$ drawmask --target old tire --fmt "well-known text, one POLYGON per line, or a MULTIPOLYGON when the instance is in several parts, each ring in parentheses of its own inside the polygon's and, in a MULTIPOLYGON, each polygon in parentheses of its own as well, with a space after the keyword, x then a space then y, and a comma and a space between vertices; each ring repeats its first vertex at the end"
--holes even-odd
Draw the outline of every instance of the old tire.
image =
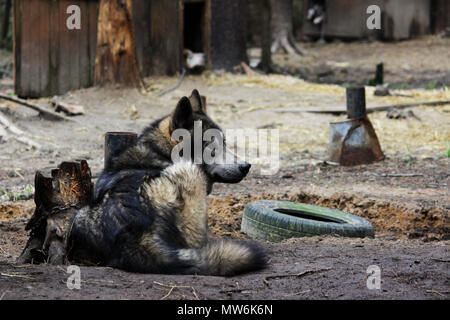
POLYGON ((265 240, 276 242, 290 238, 330 234, 348 237, 374 237, 374 229, 371 223, 362 218, 342 211, 308 204, 285 201, 262 200, 248 204, 245 209, 242 221, 241 230, 254 239, 265 240))

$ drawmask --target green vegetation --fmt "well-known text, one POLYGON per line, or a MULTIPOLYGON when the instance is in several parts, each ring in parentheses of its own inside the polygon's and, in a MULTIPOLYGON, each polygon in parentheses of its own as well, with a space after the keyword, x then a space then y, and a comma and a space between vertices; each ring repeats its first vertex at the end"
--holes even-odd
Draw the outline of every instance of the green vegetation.
POLYGON ((392 87, 392 89, 408 89, 410 88, 410 84, 406 82, 398 84, 393 84, 392 87))
POLYGON ((437 85, 437 82, 433 81, 433 82, 428 83, 425 85, 427 89, 435 89, 437 85))
POLYGON ((408 151, 407 156, 407 165, 410 166, 416 164, 416 160, 413 156, 411 151, 409 145, 406 145, 407 151, 408 151))

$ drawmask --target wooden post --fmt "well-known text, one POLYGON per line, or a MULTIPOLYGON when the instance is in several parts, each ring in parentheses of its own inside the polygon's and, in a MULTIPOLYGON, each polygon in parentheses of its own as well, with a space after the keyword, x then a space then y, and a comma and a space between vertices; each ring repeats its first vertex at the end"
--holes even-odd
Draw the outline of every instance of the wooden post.
POLYGON ((105 135, 105 144, 104 149, 105 153, 104 158, 104 167, 106 171, 111 167, 112 163, 111 163, 113 156, 117 155, 120 151, 125 149, 128 146, 136 143, 137 139, 137 134, 133 132, 107 132, 105 135))
POLYGON ((200 96, 202 103, 203 109, 206 114, 207 111, 207 97, 202 95, 200 96))
POLYGON ((384 81, 384 67, 383 63, 380 63, 376 65, 376 69, 375 82, 376 85, 382 85, 384 81))
POLYGON ((346 89, 347 114, 349 119, 357 119, 366 117, 366 110, 365 91, 365 87, 352 87, 346 89))

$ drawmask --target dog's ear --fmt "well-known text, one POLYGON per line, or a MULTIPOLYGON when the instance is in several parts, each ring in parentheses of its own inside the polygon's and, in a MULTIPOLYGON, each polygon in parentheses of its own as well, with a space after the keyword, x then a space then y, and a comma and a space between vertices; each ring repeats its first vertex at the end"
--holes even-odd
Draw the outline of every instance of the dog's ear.
POLYGON ((171 121, 171 127, 172 131, 181 128, 190 129, 194 126, 193 111, 190 101, 187 97, 181 98, 172 114, 171 121))
POLYGON ((194 89, 192 92, 190 97, 189 98, 190 101, 192 106, 193 111, 197 113, 201 113, 206 114, 206 106, 203 102, 201 97, 197 89, 194 89))

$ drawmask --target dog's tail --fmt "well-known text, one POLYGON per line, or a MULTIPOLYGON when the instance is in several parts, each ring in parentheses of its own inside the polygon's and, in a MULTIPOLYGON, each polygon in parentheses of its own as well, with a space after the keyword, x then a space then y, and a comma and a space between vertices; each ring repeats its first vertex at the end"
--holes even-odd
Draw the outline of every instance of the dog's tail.
POLYGON ((261 246, 254 242, 234 240, 224 239, 212 239, 203 248, 187 249, 180 249, 178 252, 178 258, 189 266, 185 273, 195 273, 205 275, 209 275, 230 276, 264 268, 267 263, 267 257, 265 252, 261 246))

